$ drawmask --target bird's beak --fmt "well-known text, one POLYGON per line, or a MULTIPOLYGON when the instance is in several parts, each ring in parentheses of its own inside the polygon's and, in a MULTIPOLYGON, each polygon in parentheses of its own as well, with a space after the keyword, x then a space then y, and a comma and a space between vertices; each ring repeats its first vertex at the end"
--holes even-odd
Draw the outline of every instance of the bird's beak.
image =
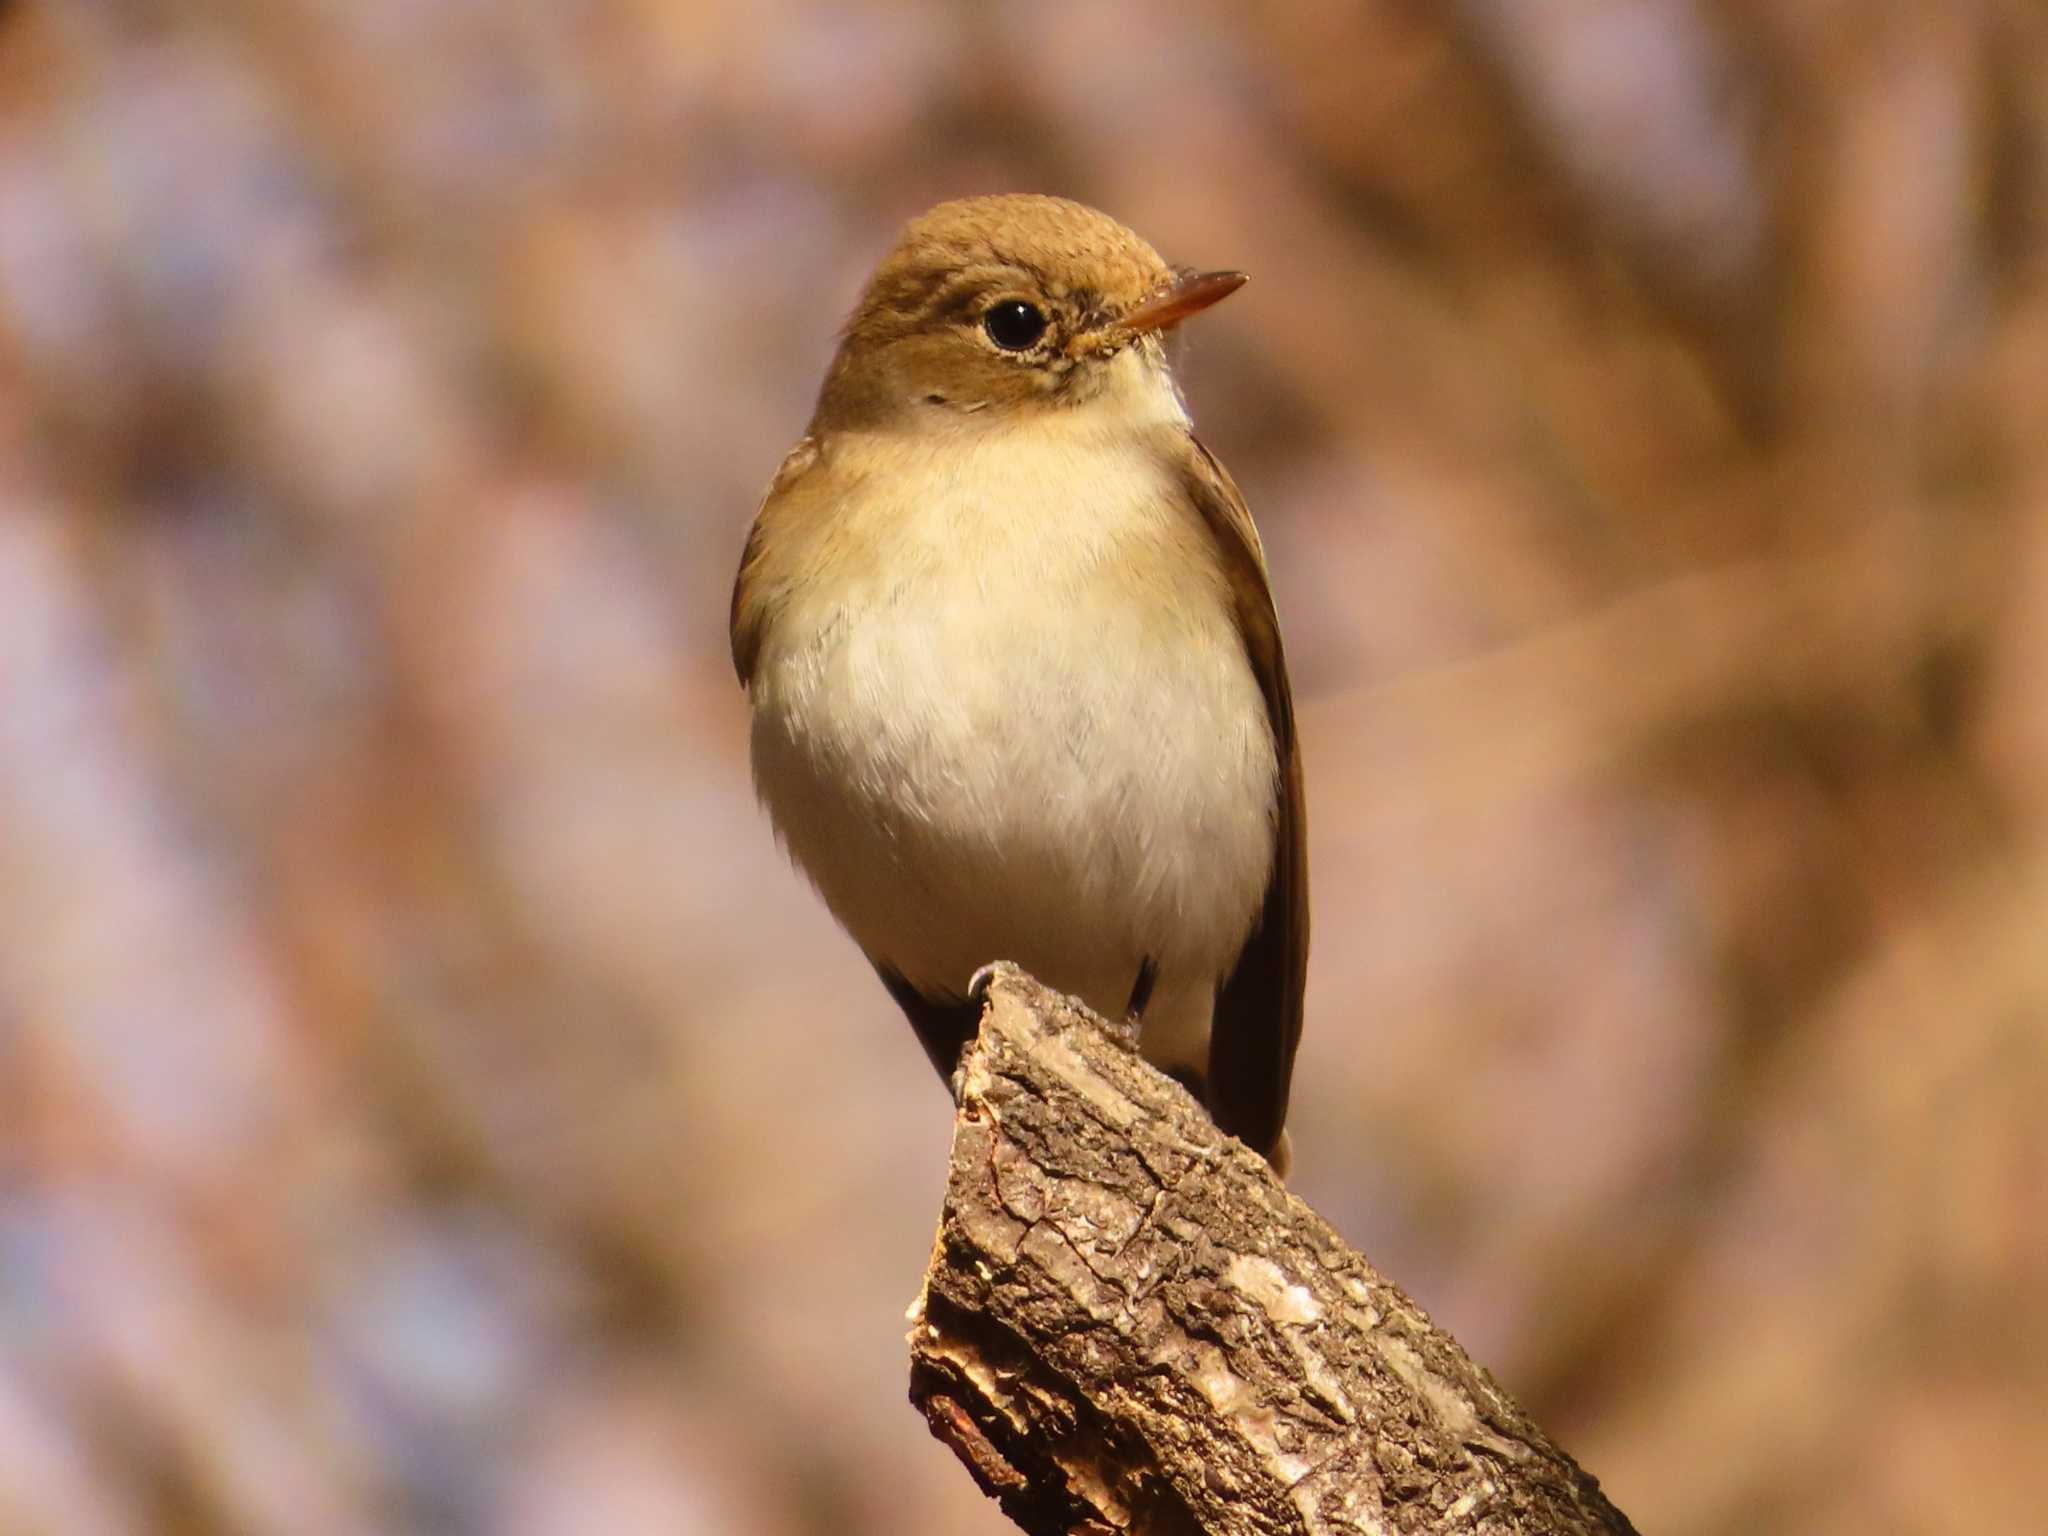
POLYGON ((1114 328, 1121 340, 1166 330, 1231 295, 1248 280, 1248 274, 1236 271, 1215 271, 1182 276, 1141 303, 1117 322, 1114 328))

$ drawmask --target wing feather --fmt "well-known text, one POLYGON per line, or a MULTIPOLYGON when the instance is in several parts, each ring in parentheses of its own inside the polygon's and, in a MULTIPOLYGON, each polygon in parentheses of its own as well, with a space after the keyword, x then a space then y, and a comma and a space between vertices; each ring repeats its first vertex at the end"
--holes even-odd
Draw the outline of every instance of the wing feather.
POLYGON ((1301 1031, 1309 929, 1303 780, 1285 656, 1260 540, 1243 496, 1223 466, 1196 440, 1193 454, 1185 455, 1187 491, 1217 546, 1228 575, 1245 650, 1265 700, 1278 760, 1278 786, 1273 867, 1258 919, 1234 967, 1219 987, 1210 1042, 1209 1092, 1212 1112, 1221 1127, 1270 1156, 1278 1149, 1287 1111, 1292 1069, 1301 1031))

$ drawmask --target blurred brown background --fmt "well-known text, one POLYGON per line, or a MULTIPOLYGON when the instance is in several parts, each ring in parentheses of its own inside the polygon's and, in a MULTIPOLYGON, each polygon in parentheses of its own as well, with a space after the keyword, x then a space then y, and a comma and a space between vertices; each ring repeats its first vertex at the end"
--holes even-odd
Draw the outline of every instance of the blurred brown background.
POLYGON ((1007 1530, 904 1402, 903 1326, 937 1206, 949 1116, 908 1028, 775 847, 750 793, 724 607, 747 518, 807 412, 838 322, 904 216, 967 191, 1056 190, 1112 210, 1177 260, 1250 269, 1254 285, 1192 330, 1184 365, 1196 416, 1262 519, 1291 647, 1309 772, 1316 943, 1295 1127, 1300 1189, 1522 1396, 1648 1533, 2039 1532, 2048 1471, 2048 12, 2030 0, 1583 0, 1220 5, 638 0, 20 0, 0 8, 0 1530, 32 1536, 139 1532, 876 1533, 1007 1530))

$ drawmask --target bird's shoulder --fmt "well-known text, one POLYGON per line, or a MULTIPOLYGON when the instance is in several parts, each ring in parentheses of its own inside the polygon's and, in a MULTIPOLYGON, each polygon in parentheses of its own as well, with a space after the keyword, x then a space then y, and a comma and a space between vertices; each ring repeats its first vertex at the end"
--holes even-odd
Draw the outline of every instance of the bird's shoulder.
POLYGON ((1245 497, 1225 467, 1191 431, 1172 457, 1185 499, 1201 521, 1222 566, 1231 591, 1236 616, 1255 670, 1277 715, 1285 713, 1291 729, 1291 702, 1286 697, 1286 676, 1275 603, 1262 542, 1245 497))
POLYGON ((765 634, 780 604, 785 601, 794 576, 783 553, 796 542, 780 535, 823 513, 829 489, 830 473, 821 437, 815 433, 806 435, 785 455, 765 492, 752 523, 737 572, 729 611, 729 632, 735 668, 742 686, 749 685, 765 634))

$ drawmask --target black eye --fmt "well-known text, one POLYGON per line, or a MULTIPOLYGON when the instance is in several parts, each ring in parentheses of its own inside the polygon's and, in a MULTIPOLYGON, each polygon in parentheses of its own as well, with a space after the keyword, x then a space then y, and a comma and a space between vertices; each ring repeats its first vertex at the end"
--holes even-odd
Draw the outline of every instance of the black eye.
POLYGON ((985 332, 998 347, 1013 351, 1028 350, 1044 335, 1049 323, 1043 311, 1028 302, 1018 299, 1005 299, 994 304, 983 315, 982 324, 985 332))

